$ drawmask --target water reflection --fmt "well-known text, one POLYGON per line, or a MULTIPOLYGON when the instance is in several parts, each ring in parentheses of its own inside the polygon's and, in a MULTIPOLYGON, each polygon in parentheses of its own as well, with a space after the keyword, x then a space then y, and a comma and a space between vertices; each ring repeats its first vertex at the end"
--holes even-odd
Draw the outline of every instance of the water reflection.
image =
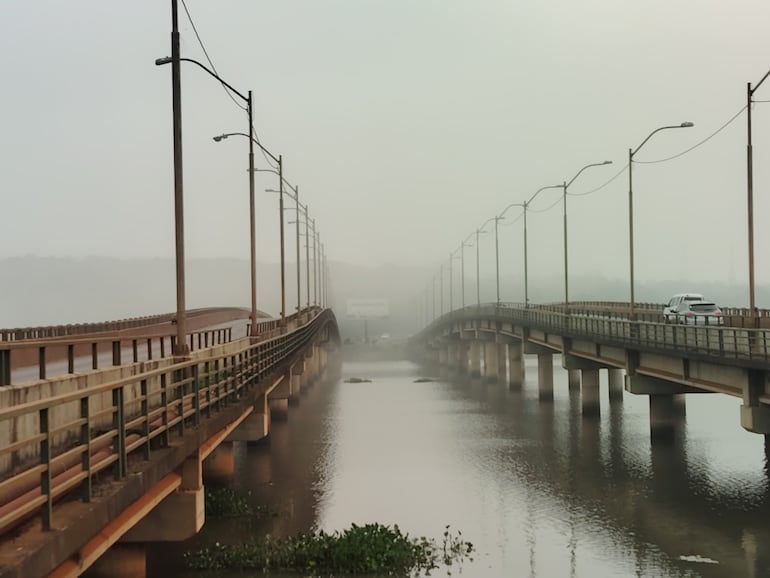
MULTIPOLYGON (((447 523, 477 546, 477 560, 463 567, 463 574, 476 577, 523 576, 770 576, 770 540, 767 466, 763 439, 739 429, 734 401, 717 395, 687 396, 687 416, 668 443, 650 443, 648 398, 630 395, 611 401, 604 375, 600 384, 602 406, 598 416, 582 416, 580 393, 568 391, 566 371, 554 367, 554 401, 539 402, 537 386, 530 378, 519 391, 481 382, 436 381, 415 384, 427 371, 407 362, 345 364, 342 377, 367 377, 372 383, 338 383, 312 388, 290 412, 288 423, 276 423, 269 443, 234 446, 235 471, 226 484, 251 491, 254 502, 269 506, 270 515, 239 523, 209 520, 200 536, 185 544, 163 549, 165 561, 198 544, 242 539, 244 535, 285 534, 317 527, 332 530, 368 522, 396 524, 413 536, 439 537, 447 523)), ((527 376, 537 376, 535 359, 526 357, 527 376)), ((163 567, 154 556, 150 576, 160 576, 163 567)))

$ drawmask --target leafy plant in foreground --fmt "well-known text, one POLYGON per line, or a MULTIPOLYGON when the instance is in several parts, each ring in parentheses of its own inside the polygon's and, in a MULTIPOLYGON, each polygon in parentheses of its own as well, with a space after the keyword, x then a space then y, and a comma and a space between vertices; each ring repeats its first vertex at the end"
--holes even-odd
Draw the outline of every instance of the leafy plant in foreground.
POLYGON ((321 530, 292 536, 276 538, 271 536, 238 544, 215 544, 206 548, 185 554, 185 562, 189 568, 204 570, 232 569, 300 571, 322 574, 346 573, 353 574, 405 574, 436 569, 442 564, 448 566, 470 559, 474 549, 473 544, 462 540, 462 534, 453 535, 447 525, 443 535, 443 544, 439 545, 433 540, 424 537, 412 538, 402 532, 397 525, 391 526, 375 523, 360 526, 353 524, 349 529, 328 533, 321 530))

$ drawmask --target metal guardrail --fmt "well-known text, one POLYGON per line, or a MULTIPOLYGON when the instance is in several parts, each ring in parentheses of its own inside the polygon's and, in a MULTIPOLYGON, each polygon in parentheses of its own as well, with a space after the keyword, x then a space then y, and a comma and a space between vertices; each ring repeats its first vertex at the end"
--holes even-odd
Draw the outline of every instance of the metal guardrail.
POLYGON ((479 306, 472 306, 449 313, 435 320, 412 340, 420 341, 444 333, 453 323, 480 320, 511 322, 528 327, 575 338, 590 338, 598 342, 667 353, 676 352, 694 356, 703 356, 751 365, 770 363, 770 331, 763 329, 755 329, 727 326, 678 325, 635 320, 593 313, 578 312, 570 304, 570 313, 565 313, 552 306, 531 306, 527 308, 520 304, 483 304, 479 306))
MULTIPOLYGON (((54 338, 97 333, 111 332, 144 327, 174 321, 176 313, 161 314, 102 322, 70 324, 38 327, 12 328, 0 328, 0 342, 49 339, 54 338)), ((225 309, 240 310, 239 308, 210 308, 206 309, 197 309, 188 311, 188 315, 192 317, 214 311, 221 311, 225 309)))
POLYGON ((174 436, 183 436, 188 428, 193 427, 235 402, 247 392, 254 389, 271 370, 304 349, 323 326, 335 320, 330 310, 315 310, 312 320, 292 331, 251 343, 250 338, 244 338, 242 347, 237 350, 179 363, 101 385, 20 405, 0 409, 0 430, 23 436, 0 448, 0 469, 9 473, 0 482, 0 532, 4 532, 37 513, 41 515, 43 529, 51 529, 54 501, 77 489, 82 501, 90 501, 97 478, 111 467, 113 479, 119 480, 127 476, 129 456, 137 455, 146 460, 159 448, 167 447, 174 436))
MULTIPOLYGON (((111 364, 116 367, 123 363, 124 348, 131 348, 131 362, 149 361, 155 358, 164 358, 172 354, 176 340, 176 335, 153 335, 132 337, 98 336, 78 338, 35 340, 0 342, 0 386, 12 385, 12 369, 37 365, 37 375, 40 380, 49 378, 48 369, 52 360, 67 360, 66 372, 63 368, 60 374, 75 374, 76 359, 91 357, 90 369, 95 370, 100 368, 99 358, 108 346, 111 353, 111 364), (16 362, 16 356, 36 356, 37 359, 23 365, 16 362)), ((232 341, 232 328, 222 328, 188 333, 188 343, 191 351, 232 341)), ((271 322, 266 322, 265 330, 271 329, 271 322)))

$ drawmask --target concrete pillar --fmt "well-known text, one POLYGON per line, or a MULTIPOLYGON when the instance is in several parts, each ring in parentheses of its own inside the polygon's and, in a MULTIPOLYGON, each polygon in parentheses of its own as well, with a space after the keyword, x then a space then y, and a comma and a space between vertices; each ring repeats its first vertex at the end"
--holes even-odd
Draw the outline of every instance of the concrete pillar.
POLYGON ((270 415, 272 420, 280 421, 284 421, 288 420, 289 404, 288 398, 280 398, 276 399, 270 399, 269 402, 270 415))
POLYGON ((498 383, 507 383, 507 345, 504 343, 499 343, 498 346, 497 356, 498 364, 498 368, 497 372, 498 376, 498 383))
POLYGON ((549 353, 545 354, 537 354, 538 360, 538 384, 539 398, 542 400, 553 400, 553 355, 549 353))
POLYGON ((582 393, 581 392, 582 415, 592 416, 599 415, 600 411, 600 398, 599 369, 581 369, 582 393))
POLYGON ((300 401, 301 389, 301 374, 292 373, 290 376, 290 386, 289 401, 289 405, 298 405, 300 401))
POLYGON ((448 364, 449 357, 448 353, 448 347, 442 344, 439 348, 438 352, 439 356, 439 363, 440 367, 445 368, 448 364))
POLYGON ((458 342, 455 350, 456 358, 456 374, 459 376, 465 376, 468 372, 468 343, 460 341, 458 342))
POLYGON ((767 375, 764 371, 756 370, 751 370, 748 375, 748 384, 744 387, 743 394, 743 403, 740 409, 741 426, 745 429, 752 432, 766 435, 770 434, 770 407, 760 402, 760 396, 766 393, 768 389, 767 380, 767 375))
POLYGON ((524 370, 524 363, 522 351, 522 341, 514 341, 508 345, 509 379, 509 389, 520 389, 523 383, 525 371, 524 370))
POLYGON ((228 479, 234 474, 234 470, 235 460, 232 442, 224 441, 212 451, 203 463, 203 476, 205 481, 220 481, 228 479))
POLYGON ((477 341, 472 341, 470 347, 470 372, 471 378, 481 378, 481 360, 482 354, 481 350, 484 343, 477 341))
POLYGON ((146 574, 146 549, 143 543, 116 543, 94 562, 90 569, 82 575, 86 578, 144 578, 146 574))
POLYGON ((581 387, 581 377, 580 370, 572 369, 567 370, 568 376, 568 385, 569 391, 574 392, 579 392, 581 387))
POLYGON ((181 477, 181 483, 177 490, 167 496, 120 539, 123 543, 174 542, 186 540, 199 532, 205 521, 205 505, 202 462, 200 453, 198 449, 188 457, 176 471, 181 477))
POLYGON ((254 411, 226 438, 225 442, 240 441, 255 442, 269 435, 271 418, 268 401, 266 396, 262 395, 260 399, 255 405, 254 411))
POLYGON ((650 424, 651 441, 664 441, 674 439, 677 428, 683 426, 686 410, 684 394, 673 394, 671 395, 649 395, 650 424))
POLYGON ((623 397, 624 382, 623 381, 623 369, 608 368, 607 372, 608 376, 608 381, 609 397, 610 401, 622 401, 623 397))
POLYGON ((497 356, 498 352, 498 344, 494 342, 486 342, 484 345, 484 374, 485 380, 490 382, 498 380, 498 360, 497 356))

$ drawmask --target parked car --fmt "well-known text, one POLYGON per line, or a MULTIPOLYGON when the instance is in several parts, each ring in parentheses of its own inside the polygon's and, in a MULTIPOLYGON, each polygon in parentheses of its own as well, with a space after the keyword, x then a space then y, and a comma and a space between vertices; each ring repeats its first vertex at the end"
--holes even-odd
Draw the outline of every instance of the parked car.
POLYGON ((683 303, 690 302, 703 301, 705 300, 703 295, 695 293, 681 293, 673 296, 665 307, 663 313, 665 322, 673 322, 677 321, 676 316, 677 318, 676 312, 678 307, 683 303))
POLYGON ((703 300, 699 301, 683 301, 677 308, 675 312, 677 322, 681 324, 706 325, 721 325, 725 322, 721 311, 715 303, 708 301, 703 300))

